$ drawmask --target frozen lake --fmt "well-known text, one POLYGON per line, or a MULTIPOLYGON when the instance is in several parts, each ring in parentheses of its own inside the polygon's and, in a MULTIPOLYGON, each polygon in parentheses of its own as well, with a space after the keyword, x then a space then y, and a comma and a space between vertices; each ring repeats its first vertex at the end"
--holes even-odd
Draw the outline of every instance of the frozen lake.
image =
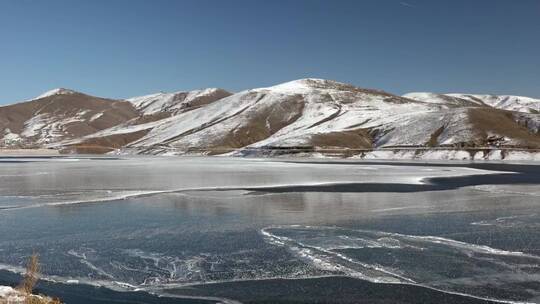
POLYGON ((439 164, 330 161, 307 161, 224 158, 77 157, 19 158, 0 158, 0 266, 0 286, 18 280, 11 272, 19 272, 32 251, 40 254, 44 275, 50 281, 41 285, 42 290, 75 303, 119 303, 121 298, 133 297, 144 303, 311 303, 315 302, 338 303, 540 303, 540 165, 469 164, 463 163, 439 164), (133 290, 176 298, 160 298, 133 290))

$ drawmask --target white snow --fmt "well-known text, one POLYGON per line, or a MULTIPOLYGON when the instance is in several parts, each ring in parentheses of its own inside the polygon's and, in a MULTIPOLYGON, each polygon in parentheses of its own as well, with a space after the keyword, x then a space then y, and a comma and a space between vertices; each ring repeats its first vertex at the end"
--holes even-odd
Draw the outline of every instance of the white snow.
POLYGON ((7 304, 23 304, 25 301, 25 297, 18 291, 8 286, 0 286, 0 300, 5 300, 7 304))
POLYGON ((56 115, 48 113, 37 114, 25 122, 23 131, 19 134, 23 137, 36 137, 35 142, 39 144, 46 144, 60 139, 66 135, 66 126, 73 123, 85 121, 84 116, 90 111, 86 110, 82 110, 78 112, 70 115, 56 114, 56 115))
POLYGON ((20 135, 12 132, 11 131, 8 127, 4 131, 3 137, 4 145, 9 145, 19 143, 22 139, 20 135))
POLYGON ((441 98, 442 97, 438 94, 427 92, 411 92, 413 93, 408 93, 402 96, 403 97, 407 98, 424 102, 426 102, 438 104, 447 104, 447 101, 441 98))
POLYGON ((51 96, 56 95, 69 95, 77 93, 75 91, 63 88, 58 88, 45 92, 42 94, 34 98, 34 100, 35 100, 51 96))
POLYGON ((45 299, 50 301, 50 299, 40 295, 36 295, 26 296, 21 292, 11 287, 7 286, 0 286, 0 303, 13 304, 21 304, 28 303, 27 298, 41 299, 45 299))
POLYGON ((536 99, 522 96, 500 95, 501 96, 493 95, 467 94, 447 94, 448 96, 452 96, 470 100, 480 100, 484 103, 490 106, 501 109, 505 110, 521 112, 530 113, 532 110, 537 112, 535 113, 540 113, 540 99, 536 99))
POLYGON ((403 95, 403 97, 428 103, 447 105, 462 105, 475 106, 488 106, 499 109, 528 113, 534 112, 539 113, 540 111, 540 99, 536 99, 522 96, 502 95, 472 94, 452 93, 454 94, 440 94, 425 92, 415 92, 403 95))
POLYGON ((508 150, 492 149, 486 156, 481 152, 473 153, 463 150, 443 149, 424 150, 417 151, 404 149, 402 150, 375 150, 368 153, 364 156, 359 155, 352 158, 354 158, 388 160, 403 160, 407 159, 426 160, 475 160, 479 161, 490 160, 521 161, 540 161, 540 152, 517 150, 508 150))
POLYGON ((327 80, 310 78, 308 79, 301 79, 288 82, 269 87, 265 88, 257 89, 254 90, 268 90, 276 92, 297 94, 298 93, 308 93, 313 90, 313 85, 322 84, 327 80))
POLYGON ((97 113, 91 116, 90 121, 91 122, 96 120, 102 117, 105 114, 102 112, 98 112, 100 113, 97 113))
POLYGON ((32 118, 25 122, 25 128, 21 134, 25 137, 32 137, 38 134, 38 131, 45 127, 48 123, 47 118, 48 114, 39 114, 32 117, 32 118))
POLYGON ((8 295, 12 293, 15 293, 15 291, 12 287, 6 286, 0 286, 0 298, 4 298, 8 295))
POLYGON ((533 153, 529 152, 521 151, 512 151, 506 154, 505 160, 512 160, 531 161, 540 161, 540 152, 533 153))

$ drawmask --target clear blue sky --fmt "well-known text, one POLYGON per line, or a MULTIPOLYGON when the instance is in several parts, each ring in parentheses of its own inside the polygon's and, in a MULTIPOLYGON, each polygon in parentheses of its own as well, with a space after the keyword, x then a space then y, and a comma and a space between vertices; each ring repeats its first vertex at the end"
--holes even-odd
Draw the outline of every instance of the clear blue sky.
POLYGON ((376 88, 399 94, 416 91, 516 94, 540 97, 540 0, 350 0, 280 0, 191 0, 79 0, 0 0, 0 103, 7 103, 30 98, 54 87, 67 87, 100 96, 120 98, 160 91, 184 90, 205 87, 220 87, 234 91, 270 85, 295 79, 309 77, 333 79, 363 87, 376 88))

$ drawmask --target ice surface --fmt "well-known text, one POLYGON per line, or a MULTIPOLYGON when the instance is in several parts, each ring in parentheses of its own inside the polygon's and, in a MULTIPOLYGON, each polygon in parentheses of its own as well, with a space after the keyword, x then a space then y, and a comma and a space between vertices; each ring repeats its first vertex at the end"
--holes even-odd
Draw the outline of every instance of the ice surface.
POLYGON ((70 284, 89 283, 126 290, 142 289, 159 293, 160 289, 223 282, 236 286, 234 282, 269 279, 306 279, 324 276, 347 276, 369 281, 429 287, 447 293, 465 294, 470 297, 493 298, 500 302, 526 302, 540 293, 531 282, 538 282, 538 253, 534 251, 540 242, 537 237, 539 213, 535 185, 483 185, 450 190, 392 193, 392 187, 402 184, 420 187, 432 177, 449 177, 469 176, 475 178, 504 175, 505 180, 512 181, 513 172, 470 168, 441 162, 436 165, 369 162, 276 160, 270 159, 143 157, 97 158, 79 157, 3 159, 0 177, 0 249, 0 267, 20 271, 29 253, 39 251, 45 277, 70 284), (335 192, 324 187, 350 184, 382 184, 389 192, 335 192), (308 186, 311 191, 295 190, 273 193, 264 190, 284 186, 308 186), (490 294, 490 285, 505 292, 490 294))
POLYGON ((377 283, 411 284, 434 288, 471 296, 506 303, 517 303, 511 300, 491 298, 489 292, 472 291, 471 286, 495 288, 503 288, 507 285, 539 281, 540 273, 530 272, 529 266, 540 262, 540 256, 504 250, 433 236, 418 236, 376 231, 355 230, 332 227, 306 226, 284 226, 268 227, 261 230, 262 235, 272 244, 286 247, 301 259, 323 270, 333 271, 377 283), (468 273, 460 275, 460 269, 465 267, 469 268, 468 273), (437 269, 433 269, 432 259, 436 256, 437 269), (393 258, 387 259, 387 254, 393 258), (434 271, 437 277, 434 281, 434 271), (410 256, 415 256, 411 261, 410 256))

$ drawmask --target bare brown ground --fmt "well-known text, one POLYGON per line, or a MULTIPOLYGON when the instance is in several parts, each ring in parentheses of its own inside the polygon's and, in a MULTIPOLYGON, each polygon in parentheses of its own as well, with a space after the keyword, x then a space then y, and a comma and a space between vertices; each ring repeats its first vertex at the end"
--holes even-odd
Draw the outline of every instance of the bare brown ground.
POLYGON ((58 150, 50 149, 4 149, 0 148, 0 156, 46 156, 57 155, 59 154, 58 150))
POLYGON ((326 148, 338 148, 361 149, 370 149, 373 147, 372 142, 372 138, 366 130, 362 129, 355 130, 346 131, 338 132, 333 132, 313 135, 311 139, 311 144, 316 147, 325 149, 326 148))
POLYGON ((478 139, 474 144, 478 146, 485 146, 488 142, 489 133, 493 133, 502 136, 517 139, 519 143, 519 146, 523 148, 534 149, 540 148, 540 134, 533 133, 525 127, 517 123, 513 112, 489 108, 470 108, 468 111, 470 123, 473 125, 473 129, 477 135, 478 139))
POLYGON ((107 136, 96 138, 92 138, 80 143, 73 145, 66 146, 61 152, 62 153, 96 154, 103 154, 120 148, 132 142, 141 138, 147 134, 150 130, 143 130, 137 132, 107 136))

